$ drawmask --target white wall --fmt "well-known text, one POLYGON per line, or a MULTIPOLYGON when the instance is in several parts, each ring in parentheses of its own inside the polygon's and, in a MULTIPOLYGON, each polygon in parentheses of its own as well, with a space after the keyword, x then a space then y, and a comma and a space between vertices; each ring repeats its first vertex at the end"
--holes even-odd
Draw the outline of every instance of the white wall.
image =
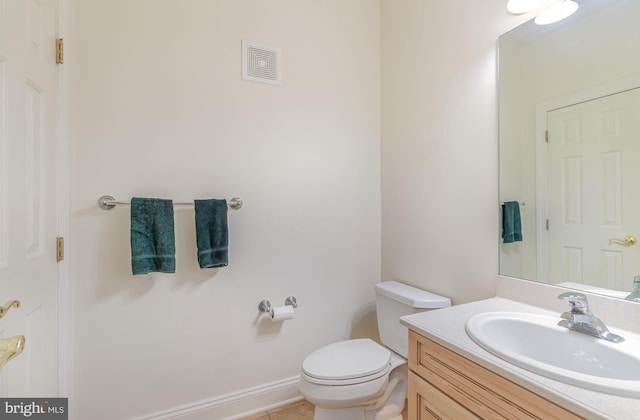
POLYGON ((77 418, 110 419, 126 418, 227 395, 296 376, 303 356, 324 343, 352 336, 372 334, 373 284, 382 279, 402 280, 451 297, 456 304, 494 295, 497 267, 498 209, 495 41, 499 35, 528 18, 507 15, 504 1, 330 0, 322 1, 188 0, 177 3, 164 0, 84 0, 75 2, 75 48, 72 101, 73 181, 71 260, 73 266, 74 336, 74 394, 71 399, 77 418), (230 267, 214 271, 196 268, 191 210, 176 211, 178 273, 133 278, 129 273, 128 210, 124 206, 107 213, 96 208, 95 200, 104 193, 124 200, 136 195, 188 200, 197 197, 241 195, 246 207, 230 215, 231 243, 230 267), (285 84, 280 88, 240 81, 240 39, 247 39, 283 48, 285 84), (257 322, 256 303, 266 297, 277 303, 291 293, 301 301, 295 319, 277 328, 257 322), (382 234, 382 276, 379 267, 382 234))
MULTIPOLYGON (((380 281, 380 2, 369 0, 217 0, 83 0, 74 2, 74 43, 66 58, 73 67, 71 100, 72 186, 70 256, 73 288, 73 418, 114 420, 143 416, 201 401, 206 403, 298 376, 302 359, 318 346, 353 336, 375 335, 373 286, 380 281), (134 277, 130 274, 129 207, 121 206, 109 212, 98 209, 95 201, 105 193, 124 201, 133 196, 163 197, 181 201, 211 197, 241 197, 245 204, 242 210, 230 213, 230 263, 228 268, 201 270, 197 267, 192 209, 176 209, 177 274, 156 274, 134 277), (284 83, 280 88, 241 80, 240 46, 242 38, 283 49, 284 83), (295 319, 276 325, 259 321, 257 305, 265 297, 279 306, 289 294, 297 296, 299 304, 295 319)), ((249 400, 241 410, 253 409, 249 400)))
POLYGON ((450 297, 456 304, 493 296, 495 292, 494 278, 498 268, 497 242, 499 237, 498 215, 496 67, 496 40, 499 35, 531 16, 516 17, 508 14, 505 0, 477 1, 464 0, 446 1, 382 0, 382 239, 382 278, 404 281, 450 297))

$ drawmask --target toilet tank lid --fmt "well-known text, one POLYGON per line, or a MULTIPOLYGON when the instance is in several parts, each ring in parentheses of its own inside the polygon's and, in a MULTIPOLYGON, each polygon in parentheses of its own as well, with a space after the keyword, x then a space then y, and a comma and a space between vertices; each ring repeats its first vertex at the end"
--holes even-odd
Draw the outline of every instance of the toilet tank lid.
POLYGON ((405 284, 395 281, 386 281, 376 285, 376 293, 398 301, 414 308, 427 309, 431 309, 442 308, 451 306, 451 302, 449 298, 434 294, 405 284))

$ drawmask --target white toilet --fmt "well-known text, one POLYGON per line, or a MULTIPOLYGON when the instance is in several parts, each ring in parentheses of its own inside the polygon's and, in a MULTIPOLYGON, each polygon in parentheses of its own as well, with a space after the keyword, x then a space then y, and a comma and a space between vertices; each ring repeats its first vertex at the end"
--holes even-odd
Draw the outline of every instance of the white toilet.
POLYGON ((376 300, 377 318, 380 337, 384 347, 369 339, 357 339, 338 342, 323 347, 310 354, 303 362, 299 388, 306 399, 316 405, 314 420, 402 420, 401 414, 407 395, 407 375, 408 335, 407 328, 400 324, 399 317, 432 309, 447 307, 451 305, 450 299, 421 290, 395 281, 387 281, 376 285, 376 300))

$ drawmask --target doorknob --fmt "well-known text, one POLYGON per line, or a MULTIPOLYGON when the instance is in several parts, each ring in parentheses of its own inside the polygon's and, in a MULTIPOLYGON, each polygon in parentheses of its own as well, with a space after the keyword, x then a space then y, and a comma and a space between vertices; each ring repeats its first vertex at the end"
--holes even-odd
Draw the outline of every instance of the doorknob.
POLYGON ((8 312, 11 307, 18 308, 20 307, 20 303, 18 300, 14 300, 6 303, 4 306, 0 307, 0 318, 1 318, 8 312))
POLYGON ((636 245, 637 241, 635 237, 630 235, 628 235, 621 239, 613 238, 609 239, 609 244, 611 244, 615 243, 624 246, 631 246, 636 245))
POLYGON ((3 353, 0 357, 0 371, 8 361, 17 356, 24 350, 25 344, 25 337, 21 335, 4 339, 0 339, 0 349, 3 353))

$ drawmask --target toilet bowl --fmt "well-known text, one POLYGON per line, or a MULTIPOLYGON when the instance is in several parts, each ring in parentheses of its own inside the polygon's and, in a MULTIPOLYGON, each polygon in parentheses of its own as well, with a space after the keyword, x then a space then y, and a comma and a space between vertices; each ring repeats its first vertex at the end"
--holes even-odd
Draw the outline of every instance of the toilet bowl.
POLYGON ((370 339, 357 339, 341 341, 327 345, 311 353, 303 362, 299 385, 300 390, 306 399, 316 405, 314 420, 402 420, 401 416, 407 394, 407 329, 398 322, 400 316, 432 309, 450 306, 449 299, 397 282, 383 282, 376 286, 376 307, 381 340, 384 346, 370 339))
POLYGON ((377 415, 380 408, 386 407, 385 412, 390 412, 390 404, 395 403, 397 413, 384 419, 391 419, 401 413, 406 395, 406 372, 407 360, 369 339, 357 339, 334 343, 317 350, 304 360, 299 387, 306 399, 316 405, 315 420, 328 419, 383 419, 377 415), (344 412, 352 413, 345 417, 344 412))

